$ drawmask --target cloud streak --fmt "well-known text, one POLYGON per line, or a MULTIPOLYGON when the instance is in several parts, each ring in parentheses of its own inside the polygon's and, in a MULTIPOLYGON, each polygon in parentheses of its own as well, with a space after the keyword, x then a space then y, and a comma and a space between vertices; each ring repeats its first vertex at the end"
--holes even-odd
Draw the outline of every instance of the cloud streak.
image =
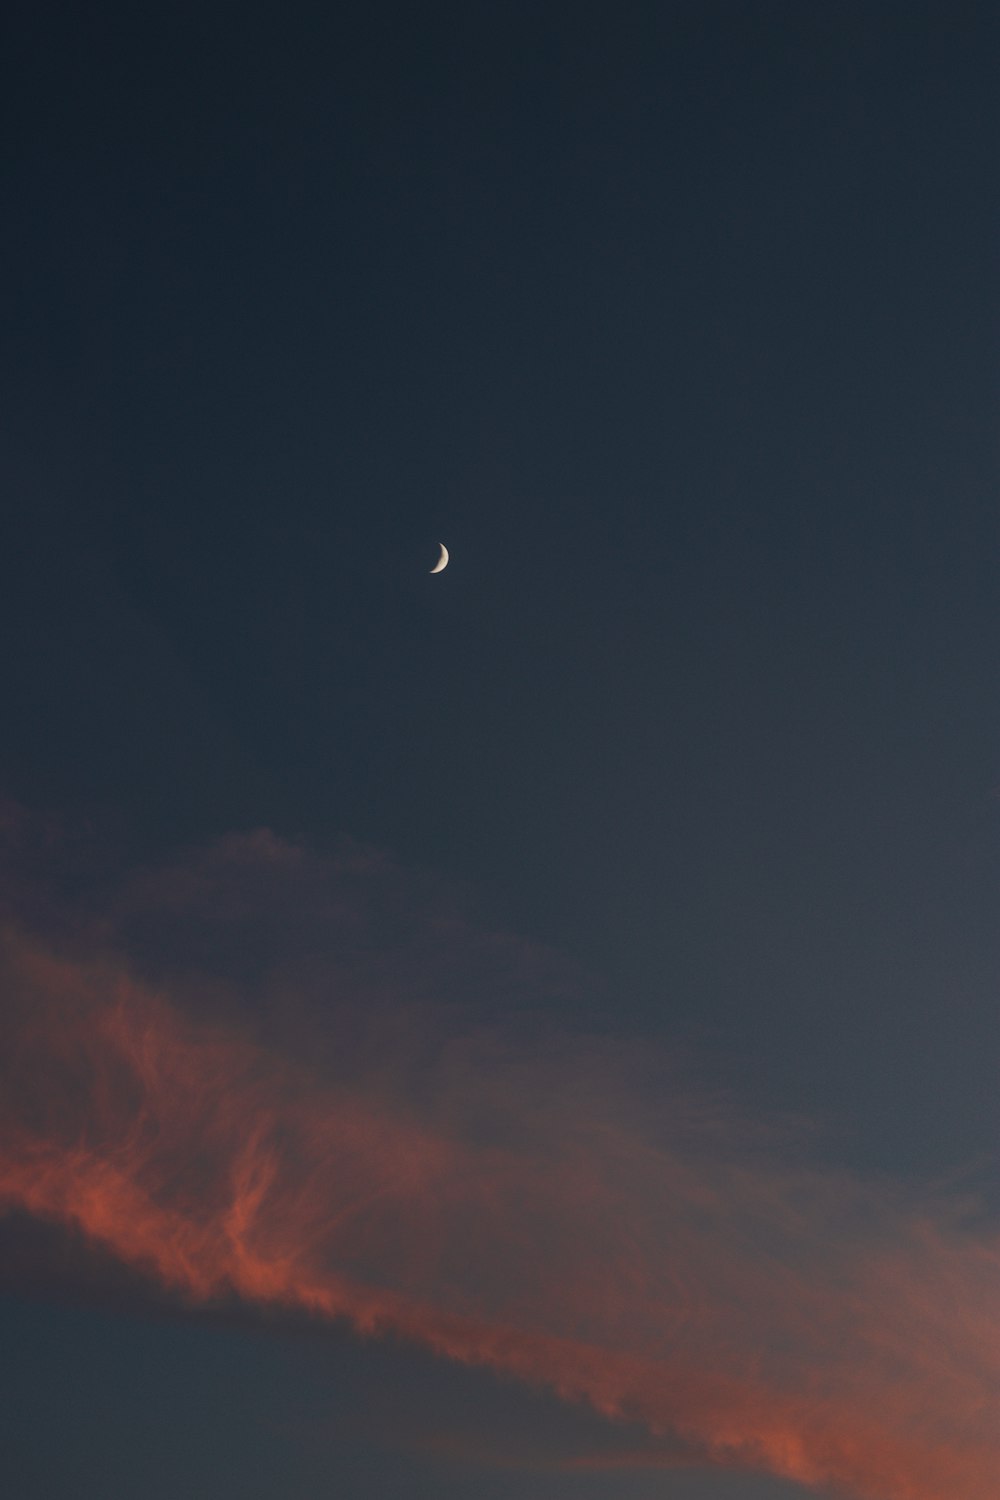
POLYGON ((994 1500, 1000 1468, 1000 1236, 960 1206, 808 1163, 776 1134, 683 1089, 670 1069, 641 1066, 619 1046, 549 1037, 518 1045, 456 1004, 492 987, 484 1012, 571 982, 552 957, 477 929, 437 891, 361 850, 328 862, 258 834, 133 880, 95 909, 43 923, 35 886, 29 922, 10 898, 0 953, 4 1027, 0 1119, 0 1205, 67 1227, 189 1304, 242 1303, 346 1321, 362 1335, 397 1335, 451 1360, 492 1369, 649 1431, 652 1449, 623 1463, 675 1463, 680 1452, 709 1464, 760 1471, 872 1500, 994 1500))

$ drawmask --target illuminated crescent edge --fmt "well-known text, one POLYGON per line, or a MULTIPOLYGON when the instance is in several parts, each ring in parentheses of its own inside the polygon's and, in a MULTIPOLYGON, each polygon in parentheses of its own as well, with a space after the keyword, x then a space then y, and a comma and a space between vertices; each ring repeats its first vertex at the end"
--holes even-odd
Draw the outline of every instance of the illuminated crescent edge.
POLYGON ((435 566, 430 571, 432 575, 441 572, 448 565, 449 559, 449 554, 448 550, 443 543, 438 543, 442 554, 435 566))

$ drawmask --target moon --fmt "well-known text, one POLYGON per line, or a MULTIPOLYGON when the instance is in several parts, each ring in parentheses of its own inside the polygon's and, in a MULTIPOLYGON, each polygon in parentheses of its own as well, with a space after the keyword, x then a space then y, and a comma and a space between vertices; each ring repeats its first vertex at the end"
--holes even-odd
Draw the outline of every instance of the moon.
POLYGON ((439 543, 440 551, 440 557, 434 567, 430 570, 431 574, 436 574, 441 572, 447 567, 449 560, 449 554, 448 550, 443 543, 439 543))

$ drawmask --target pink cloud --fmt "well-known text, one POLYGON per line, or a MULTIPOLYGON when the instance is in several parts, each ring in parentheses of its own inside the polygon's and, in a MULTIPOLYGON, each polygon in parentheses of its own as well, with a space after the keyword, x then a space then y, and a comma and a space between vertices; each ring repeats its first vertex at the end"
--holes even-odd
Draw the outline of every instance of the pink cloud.
MULTIPOLYGON (((453 1361, 488 1368, 586 1405, 612 1422, 641 1423, 671 1464, 682 1451, 719 1466, 753 1469, 875 1500, 994 1500, 1000 1468, 1000 1237, 952 1204, 804 1162, 779 1136, 681 1088, 669 1068, 637 1067, 623 1047, 553 1038, 521 1047, 482 1024, 457 1029, 457 998, 483 982, 527 1000, 547 983, 568 983, 557 959, 477 930, 435 888, 360 850, 329 863, 260 834, 141 878, 85 922, 61 923, 58 939, 9 921, 0 949, 5 1031, 0 1124, 0 1203, 76 1231, 187 1304, 231 1300, 349 1322, 361 1335, 395 1334, 453 1361), (449 1005, 433 1007, 435 977, 449 1005)), ((655 1455, 623 1453, 620 1464, 656 1462, 655 1455)))

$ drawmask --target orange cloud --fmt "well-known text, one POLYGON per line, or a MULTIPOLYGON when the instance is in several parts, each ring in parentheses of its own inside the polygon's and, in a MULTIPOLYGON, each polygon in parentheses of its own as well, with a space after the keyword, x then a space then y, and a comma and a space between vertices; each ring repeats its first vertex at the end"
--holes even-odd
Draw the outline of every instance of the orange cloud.
MULTIPOLYGON (((452 1360, 493 1369, 647 1430, 652 1437, 717 1465, 752 1469, 874 1500, 995 1500, 1000 1474, 1000 1238, 891 1186, 801 1165, 767 1137, 674 1091, 639 1102, 622 1066, 596 1044, 549 1044, 543 1061, 485 1037, 389 1026, 402 968, 384 969, 388 940, 376 944, 381 1047, 363 1044, 341 992, 313 1062, 304 1061, 300 1032, 282 1052, 273 1018, 244 1025, 203 955, 226 951, 233 926, 282 909, 275 892, 291 879, 299 916, 305 891, 338 932, 368 930, 363 900, 346 897, 353 876, 324 874, 288 846, 263 839, 231 842, 205 863, 153 877, 111 916, 46 942, 12 923, 0 943, 5 1035, 0 1120, 0 1205, 72 1228, 189 1303, 231 1300, 348 1321, 361 1335, 399 1335, 452 1360), (173 912, 170 942, 140 942, 137 914, 173 912), (194 931, 198 920, 219 931, 215 948, 194 931), (193 960, 179 963, 185 930, 193 960)), ((324 966, 300 953, 273 971, 256 952, 257 980, 233 957, 240 984, 268 986, 291 1008, 297 991, 358 984, 359 965, 335 952, 324 966)), ((450 923, 465 975, 499 952, 523 975, 535 960, 510 957, 508 940, 468 938, 451 915, 410 917, 403 889, 377 918, 392 928, 450 923)))

